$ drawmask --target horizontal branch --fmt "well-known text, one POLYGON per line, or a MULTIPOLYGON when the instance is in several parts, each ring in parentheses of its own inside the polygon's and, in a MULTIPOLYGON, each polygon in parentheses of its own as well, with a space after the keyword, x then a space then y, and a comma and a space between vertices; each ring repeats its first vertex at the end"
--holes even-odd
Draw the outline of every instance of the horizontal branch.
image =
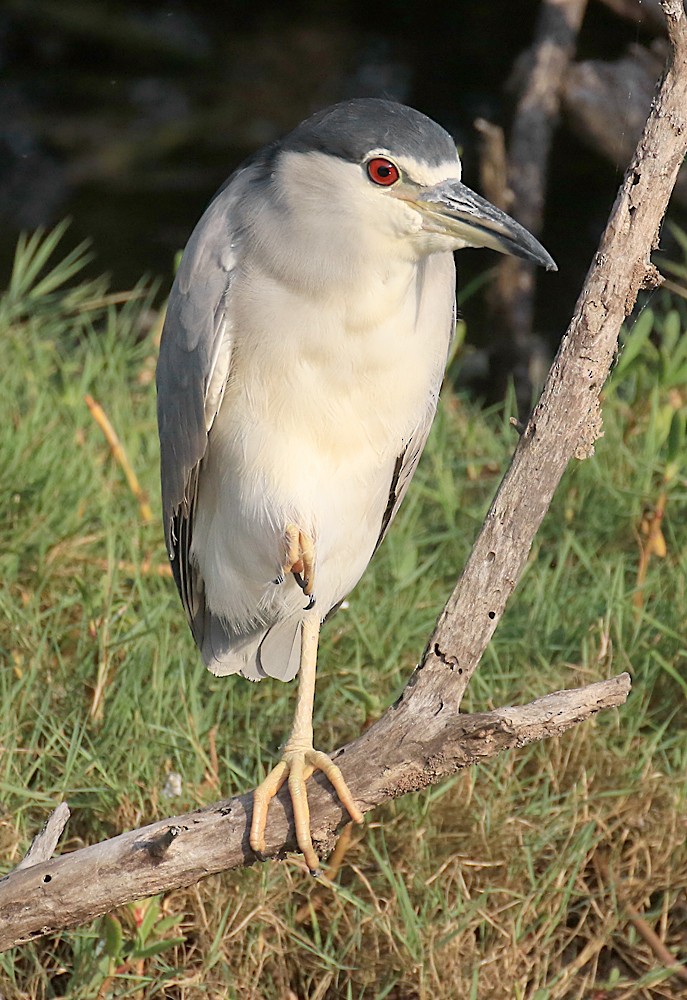
MULTIPOLYGON (((209 875, 250 863, 256 859, 248 844, 247 825, 251 808, 250 793, 189 813, 163 820, 46 862, 16 870, 0 880, 0 951, 45 934, 84 922, 133 899, 192 884, 209 875)), ((629 675, 625 674, 581 688, 549 694, 525 706, 501 708, 487 713, 460 715, 447 706, 435 713, 429 704, 417 713, 402 739, 383 740, 376 725, 335 755, 353 795, 365 813, 393 797, 434 784, 456 771, 506 750, 559 734, 603 709, 619 706, 626 700, 630 687, 629 675)), ((345 818, 339 803, 320 774, 310 782, 311 824, 315 841, 330 848, 334 832, 345 818)), ((284 788, 270 810, 266 834, 267 854, 280 856, 296 847, 288 791, 284 788)), ((384 718, 394 715, 393 707, 384 718)))

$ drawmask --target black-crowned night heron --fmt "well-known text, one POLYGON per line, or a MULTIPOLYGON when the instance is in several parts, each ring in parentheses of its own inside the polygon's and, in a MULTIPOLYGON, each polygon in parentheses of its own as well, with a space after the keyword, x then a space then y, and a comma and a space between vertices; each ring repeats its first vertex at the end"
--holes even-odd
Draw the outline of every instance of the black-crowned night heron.
POLYGON ((239 673, 250 680, 300 678, 294 724, 280 762, 255 792, 250 841, 255 852, 262 852, 268 803, 288 778, 299 846, 313 871, 319 863, 312 845, 305 781, 316 768, 328 777, 353 820, 363 820, 336 764, 313 748, 312 717, 319 625, 356 585, 393 520, 415 470, 432 422, 454 326, 455 272, 452 251, 468 246, 485 246, 555 268, 552 258, 525 229, 461 183, 461 163, 450 135, 422 113, 386 100, 362 99, 342 103, 313 115, 281 140, 261 150, 236 171, 212 201, 188 241, 169 300, 157 373, 164 525, 169 556, 192 633, 207 667, 216 675, 239 673))

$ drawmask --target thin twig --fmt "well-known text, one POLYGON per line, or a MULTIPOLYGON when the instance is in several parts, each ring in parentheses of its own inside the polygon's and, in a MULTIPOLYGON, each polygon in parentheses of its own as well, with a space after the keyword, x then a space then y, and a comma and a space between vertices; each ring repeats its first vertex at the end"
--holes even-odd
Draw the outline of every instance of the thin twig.
MULTIPOLYGON (((675 976, 687 983, 687 966, 681 963, 665 944, 645 919, 629 901, 622 886, 618 881, 613 880, 613 889, 622 907, 625 911, 630 921, 648 945, 661 964, 675 976)), ((605 885, 610 886, 611 878, 609 867, 601 857, 596 857, 595 863, 600 879, 605 885)))
POLYGON ((145 493, 141 487, 123 446, 109 418, 100 404, 87 394, 84 399, 93 417, 105 436, 115 459, 123 470, 129 486, 138 503, 142 519, 147 525, 153 522, 153 514, 145 493))
POLYGON ((647 922, 625 898, 622 905, 626 911, 631 922, 649 946, 664 967, 686 983, 687 981, 687 969, 666 946, 647 922))

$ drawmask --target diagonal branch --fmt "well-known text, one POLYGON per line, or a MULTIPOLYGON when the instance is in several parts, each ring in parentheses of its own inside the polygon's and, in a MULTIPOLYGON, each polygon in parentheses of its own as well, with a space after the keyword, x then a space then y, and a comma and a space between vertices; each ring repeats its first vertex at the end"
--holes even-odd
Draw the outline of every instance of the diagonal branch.
MULTIPOLYGON (((540 401, 525 430, 460 579, 430 639, 422 661, 396 704, 366 733, 339 752, 338 761, 354 796, 364 809, 423 786, 494 753, 562 732, 600 709, 623 703, 630 685, 626 675, 578 690, 549 695, 528 706, 463 717, 458 712, 461 698, 524 567, 533 540, 566 465, 574 455, 589 455, 600 428, 599 395, 613 359, 621 322, 630 311, 640 288, 655 284, 658 276, 648 260, 681 162, 687 150, 687 22, 681 0, 662 0, 674 52, 618 198, 540 401)), ((214 872, 255 861, 247 845, 248 795, 198 812, 162 821, 54 860, 16 871, 0 881, 0 949, 89 919, 129 900, 194 882, 214 872)), ((316 777, 311 786, 312 822, 315 837, 326 838, 341 820, 341 809, 316 777)), ((279 853, 294 846, 286 809, 271 808, 267 831, 268 853, 279 853)))
POLYGON ((588 456, 601 432, 599 397, 614 357, 621 324, 633 307, 640 289, 657 285, 661 280, 649 257, 658 242, 659 230, 687 145, 687 20, 681 0, 663 0, 674 49, 634 156, 628 168, 568 328, 552 366, 541 397, 516 448, 511 465, 498 490, 467 563, 429 641, 422 664, 414 674, 401 700, 450 698, 458 705, 522 572, 534 538, 570 458, 588 456))

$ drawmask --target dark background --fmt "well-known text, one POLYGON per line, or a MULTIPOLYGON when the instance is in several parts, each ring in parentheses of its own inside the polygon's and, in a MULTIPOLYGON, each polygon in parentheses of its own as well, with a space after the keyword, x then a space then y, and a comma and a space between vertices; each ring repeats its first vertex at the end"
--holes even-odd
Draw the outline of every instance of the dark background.
MULTIPOLYGON (((67 215, 73 220, 64 247, 90 237, 96 253, 95 270, 110 272, 114 288, 129 288, 144 274, 161 277, 161 293, 170 287, 174 259, 213 192, 248 152, 282 134, 314 109, 350 96, 389 96, 416 106, 451 130, 462 151, 466 183, 479 186, 473 120, 480 115, 507 127, 513 106, 507 83, 518 57, 532 41, 538 2, 383 3, 337 0, 327 3, 223 3, 211 2, 136 3, 131 0, 6 0, 0 11, 0 273, 5 280, 19 230, 51 225, 67 215)), ((537 327, 553 343, 564 329, 626 164, 610 165, 577 142, 563 124, 557 134, 552 157, 546 225, 542 240, 559 264, 559 274, 540 278, 537 327)), ((599 2, 590 2, 578 47, 578 58, 616 58, 632 42, 646 41, 638 28, 617 18, 599 2)), ((458 255, 462 284, 493 262, 493 255, 468 250, 458 255)), ((481 339, 484 319, 478 301, 464 306, 472 339, 481 339)))

